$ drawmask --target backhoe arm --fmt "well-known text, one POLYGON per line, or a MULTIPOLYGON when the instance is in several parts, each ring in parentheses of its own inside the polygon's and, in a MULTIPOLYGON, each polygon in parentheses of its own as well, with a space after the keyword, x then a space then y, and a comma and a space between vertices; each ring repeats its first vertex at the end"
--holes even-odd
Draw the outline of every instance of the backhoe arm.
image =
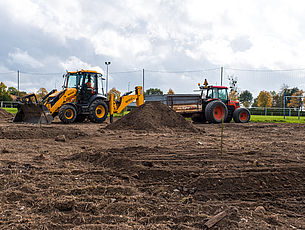
POLYGON ((136 88, 135 86, 135 94, 133 95, 127 95, 120 97, 120 101, 116 102, 115 102, 113 93, 110 95, 109 108, 110 120, 111 124, 113 120, 113 114, 116 113, 121 113, 123 110, 125 108, 131 103, 135 100, 136 100, 136 105, 139 106, 143 104, 144 102, 143 90, 141 86, 137 86, 136 88))

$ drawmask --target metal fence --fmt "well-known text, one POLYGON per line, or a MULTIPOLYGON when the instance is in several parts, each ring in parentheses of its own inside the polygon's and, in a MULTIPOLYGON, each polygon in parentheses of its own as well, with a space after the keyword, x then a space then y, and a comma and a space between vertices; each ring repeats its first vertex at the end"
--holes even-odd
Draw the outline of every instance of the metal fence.
POLYGON ((267 108, 257 107, 253 107, 249 109, 252 115, 256 115, 273 116, 305 116, 305 111, 302 111, 302 109, 296 108, 273 108, 275 107, 267 108))
POLYGON ((0 108, 17 108, 18 103, 14 101, 0 101, 0 108))

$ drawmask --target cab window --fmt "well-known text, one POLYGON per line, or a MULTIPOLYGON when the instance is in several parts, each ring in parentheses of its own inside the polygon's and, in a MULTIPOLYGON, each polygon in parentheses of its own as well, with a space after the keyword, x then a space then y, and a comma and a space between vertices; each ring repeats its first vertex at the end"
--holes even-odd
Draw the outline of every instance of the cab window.
POLYGON ((225 89, 218 89, 218 95, 220 100, 228 100, 227 90, 225 89))
POLYGON ((212 89, 209 89, 207 93, 207 98, 213 98, 213 93, 212 89))

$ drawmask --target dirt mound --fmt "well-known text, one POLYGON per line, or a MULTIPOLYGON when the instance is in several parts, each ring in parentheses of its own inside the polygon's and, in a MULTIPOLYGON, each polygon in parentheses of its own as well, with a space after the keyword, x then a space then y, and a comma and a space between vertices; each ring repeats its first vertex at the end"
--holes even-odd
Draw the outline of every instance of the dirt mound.
POLYGON ((133 110, 128 114, 111 124, 106 127, 107 129, 118 130, 136 130, 159 131, 163 131, 166 129, 173 129, 177 131, 181 131, 183 132, 187 131, 192 132, 196 132, 200 131, 184 118, 180 115, 171 109, 167 106, 160 102, 148 102, 133 110))
POLYGON ((8 120, 13 118, 13 115, 5 110, 0 108, 0 121, 8 121, 8 120))

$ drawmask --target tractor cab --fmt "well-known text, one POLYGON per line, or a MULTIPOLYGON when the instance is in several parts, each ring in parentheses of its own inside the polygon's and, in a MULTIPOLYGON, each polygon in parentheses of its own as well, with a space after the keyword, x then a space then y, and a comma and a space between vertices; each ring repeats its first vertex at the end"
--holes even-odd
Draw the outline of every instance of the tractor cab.
POLYGON ((217 99, 221 101, 226 104, 227 102, 228 104, 228 91, 227 93, 228 88, 223 86, 209 86, 206 79, 203 86, 200 86, 200 84, 197 85, 199 86, 201 93, 201 98, 203 101, 207 101, 207 102, 211 100, 217 99))

